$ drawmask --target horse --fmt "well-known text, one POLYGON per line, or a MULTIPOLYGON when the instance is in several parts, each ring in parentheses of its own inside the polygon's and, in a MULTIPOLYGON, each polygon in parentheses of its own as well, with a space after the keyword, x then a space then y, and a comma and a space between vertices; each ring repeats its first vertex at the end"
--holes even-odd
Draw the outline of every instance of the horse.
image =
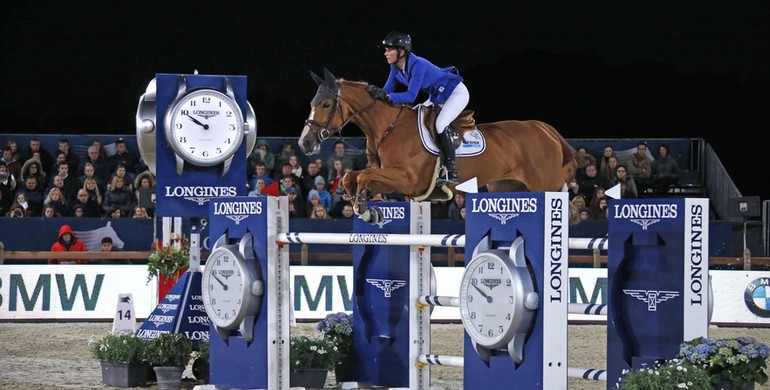
MULTIPOLYGON (((418 109, 404 104, 393 105, 389 102, 375 99, 368 92, 375 87, 365 82, 337 79, 328 69, 324 69, 324 79, 310 71, 311 76, 319 87, 310 104, 310 112, 298 141, 301 151, 309 156, 318 153, 323 142, 333 136, 341 137, 341 130, 352 121, 366 136, 367 169, 347 172, 341 181, 346 192, 353 199, 354 211, 361 219, 377 224, 382 217, 380 210, 366 206, 367 192, 398 193, 416 200, 433 199, 450 200, 456 184, 435 189, 435 178, 440 166, 440 156, 425 149, 419 134, 418 109)), ((491 123, 473 124, 485 141, 485 149, 474 156, 464 157, 458 153, 456 165, 460 183, 476 177, 478 187, 486 186, 488 192, 520 192, 565 191, 567 183, 575 177, 577 164, 576 152, 553 126, 537 120, 507 120, 491 123)), ((471 111, 459 115, 468 123, 471 111)))

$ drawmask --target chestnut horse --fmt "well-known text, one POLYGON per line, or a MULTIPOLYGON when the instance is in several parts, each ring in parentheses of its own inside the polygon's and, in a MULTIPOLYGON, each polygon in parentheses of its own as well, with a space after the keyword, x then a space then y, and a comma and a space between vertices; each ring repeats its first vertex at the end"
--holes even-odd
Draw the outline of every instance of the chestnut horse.
MULTIPOLYGON (((352 122, 360 128, 366 136, 367 169, 347 173, 343 179, 343 185, 348 195, 355 196, 354 209, 359 217, 372 223, 378 223, 381 218, 380 212, 370 213, 366 204, 367 191, 387 193, 396 192, 414 199, 449 199, 454 186, 448 189, 435 189, 435 176, 438 170, 440 157, 425 150, 418 133, 418 111, 407 105, 396 105, 372 98, 367 90, 373 87, 366 83, 337 79, 325 68, 325 79, 310 72, 319 87, 311 103, 311 110, 299 140, 300 149, 307 155, 318 153, 322 142, 333 136, 339 136, 344 126, 352 122)), ((487 142, 483 153, 470 157, 457 156, 457 172, 461 183, 475 177, 479 187, 485 186, 489 192, 561 191, 566 189, 566 184, 574 177, 576 170, 576 152, 552 126, 536 120, 521 121, 509 120, 475 125, 487 142)))

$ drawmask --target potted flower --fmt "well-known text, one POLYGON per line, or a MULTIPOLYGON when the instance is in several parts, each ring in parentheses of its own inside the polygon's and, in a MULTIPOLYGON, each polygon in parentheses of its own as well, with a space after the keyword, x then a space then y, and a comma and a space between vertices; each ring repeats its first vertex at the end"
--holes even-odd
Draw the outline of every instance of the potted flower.
POLYGON ((712 388, 709 374, 702 368, 686 364, 681 360, 674 359, 657 365, 654 367, 628 371, 624 371, 624 375, 617 387, 620 390, 664 390, 685 389, 704 390, 712 388))
POLYGON ((101 361, 102 377, 103 383, 109 386, 124 387, 146 386, 148 367, 143 360, 143 354, 147 341, 138 337, 134 333, 116 332, 110 332, 99 338, 92 338, 89 342, 89 348, 93 356, 101 361))
POLYGON ((770 347, 766 344, 758 341, 752 337, 740 337, 728 339, 714 339, 700 337, 681 344, 679 355, 688 365, 702 367, 709 373, 715 389, 753 389, 755 383, 762 384, 767 383, 768 377, 765 372, 767 358, 770 353, 770 347))
POLYGON ((290 365, 291 369, 290 378, 290 387, 323 388, 328 374, 328 370, 333 369, 340 360, 341 354, 333 342, 323 338, 303 336, 291 336, 290 341, 290 365))
POLYGON ((317 323, 316 329, 321 333, 323 338, 333 343, 337 348, 340 354, 340 362, 334 368, 337 383, 355 380, 356 371, 356 361, 353 348, 353 315, 345 312, 330 313, 323 319, 317 323))
POLYGON ((184 335, 179 333, 163 333, 148 342, 144 350, 143 359, 146 363, 150 364, 155 372, 157 377, 158 388, 162 390, 180 389, 181 385, 182 375, 191 358, 193 348, 192 341, 184 335))
POLYGON ((152 245, 153 250, 148 258, 148 284, 155 277, 159 277, 159 301, 163 299, 168 292, 174 285, 183 271, 189 268, 189 241, 183 236, 179 238, 172 239, 172 243, 167 245, 162 245, 160 241, 156 239, 152 245))

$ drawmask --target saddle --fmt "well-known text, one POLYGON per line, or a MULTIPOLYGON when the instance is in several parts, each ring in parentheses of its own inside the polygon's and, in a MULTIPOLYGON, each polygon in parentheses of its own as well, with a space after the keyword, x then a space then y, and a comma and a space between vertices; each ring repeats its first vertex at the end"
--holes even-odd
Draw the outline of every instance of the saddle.
MULTIPOLYGON (((450 128, 453 132, 454 144, 455 148, 459 146, 462 140, 462 136, 465 131, 476 129, 473 110, 463 110, 450 124, 450 128)), ((440 112, 441 108, 435 104, 433 105, 423 107, 423 125, 430 130, 431 137, 436 141, 437 130, 435 126, 437 116, 440 112)))

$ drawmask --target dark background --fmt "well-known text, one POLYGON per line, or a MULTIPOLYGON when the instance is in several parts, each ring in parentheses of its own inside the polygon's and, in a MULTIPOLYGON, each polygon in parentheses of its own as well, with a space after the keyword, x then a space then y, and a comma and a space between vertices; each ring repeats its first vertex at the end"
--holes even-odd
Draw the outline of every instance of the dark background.
MULTIPOLYGON (((763 1, 684 1, 590 2, 534 1, 491 5, 486 2, 316 2, 312 3, 207 1, 30 1, 2 2, 0 14, 0 132, 54 134, 134 134, 137 100, 157 72, 248 75, 249 99, 256 112, 259 136, 299 136, 316 88, 307 71, 322 73, 325 66, 339 77, 382 85, 389 71, 379 41, 392 29, 412 33, 415 52, 440 66, 457 65, 471 92, 469 108, 475 110, 478 123, 509 119, 540 119, 553 125, 567 138, 702 138, 712 144, 744 196, 757 195, 769 200, 765 143, 757 140, 767 132, 768 90, 770 83, 770 3, 763 1)), ((362 136, 355 126, 348 127, 344 136, 362 136)))

